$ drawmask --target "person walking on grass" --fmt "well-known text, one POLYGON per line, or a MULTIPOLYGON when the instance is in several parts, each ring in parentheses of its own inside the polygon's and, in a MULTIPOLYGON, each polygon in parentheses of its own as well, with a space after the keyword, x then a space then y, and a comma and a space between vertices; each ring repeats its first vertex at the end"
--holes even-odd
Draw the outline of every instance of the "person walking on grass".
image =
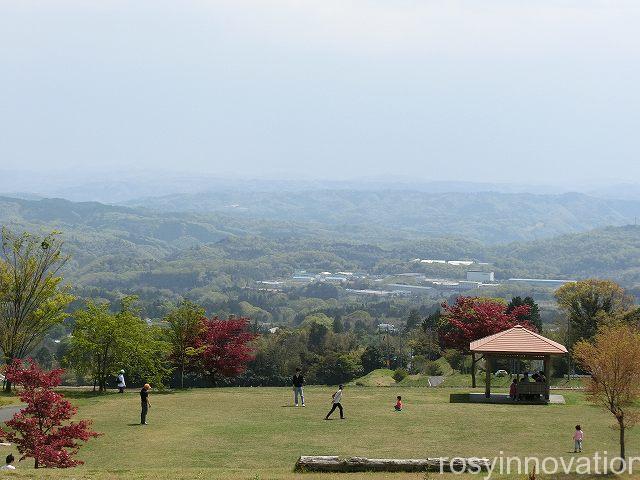
POLYGON ((119 392, 120 393, 124 393, 124 388, 125 390, 126 386, 124 375, 125 371, 124 370, 120 370, 119 374, 117 377, 117 385, 119 392))
POLYGON ((152 387, 148 384, 145 384, 140 392, 141 402, 141 425, 147 425, 146 419, 148 411, 150 407, 149 398, 149 391, 152 387))
POLYGON ((580 425, 576 425, 575 427, 575 431, 573 436, 574 444, 574 453, 577 453, 582 452, 582 444, 584 436, 584 434, 582 430, 580 425))
POLYGON ((294 392, 294 402, 296 407, 299 405, 298 400, 299 395, 300 397, 302 407, 305 407, 305 404, 303 388, 305 380, 300 368, 298 367, 292 379, 293 386, 294 392))
POLYGON ((343 385, 339 385, 338 389, 332 396, 332 407, 328 414, 326 415, 325 420, 329 420, 329 418, 336 408, 338 408, 340 413, 340 419, 344 419, 344 415, 343 408, 341 404, 341 400, 343 392, 343 385))
POLYGON ((8 454, 6 458, 6 463, 4 466, 0 467, 0 470, 16 470, 16 468, 13 464, 15 460, 15 458, 12 454, 8 454))

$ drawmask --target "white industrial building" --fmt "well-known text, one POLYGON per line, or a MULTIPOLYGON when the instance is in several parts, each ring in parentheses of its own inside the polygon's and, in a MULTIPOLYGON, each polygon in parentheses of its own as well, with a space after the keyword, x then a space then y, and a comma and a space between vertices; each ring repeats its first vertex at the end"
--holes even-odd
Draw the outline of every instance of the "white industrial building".
POLYGON ((466 276, 466 280, 474 282, 494 282, 495 280, 494 276, 494 272, 490 272, 475 270, 468 270, 466 276))

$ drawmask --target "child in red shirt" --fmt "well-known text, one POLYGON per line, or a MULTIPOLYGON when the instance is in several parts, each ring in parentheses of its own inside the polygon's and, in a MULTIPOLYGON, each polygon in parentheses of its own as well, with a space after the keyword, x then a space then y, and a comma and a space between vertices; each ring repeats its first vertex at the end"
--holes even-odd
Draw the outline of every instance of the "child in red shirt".
POLYGON ((394 407, 396 411, 402 411, 402 403, 401 396, 397 396, 397 401, 394 407))

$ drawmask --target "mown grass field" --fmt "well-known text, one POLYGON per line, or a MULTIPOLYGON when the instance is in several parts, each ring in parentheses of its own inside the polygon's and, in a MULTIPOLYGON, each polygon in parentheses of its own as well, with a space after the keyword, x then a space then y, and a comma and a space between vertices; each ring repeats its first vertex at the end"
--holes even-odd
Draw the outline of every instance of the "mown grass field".
MULTIPOLYGON (((398 413, 393 410, 396 388, 354 387, 344 390, 345 420, 324 421, 332 389, 325 387, 306 387, 307 408, 292 408, 291 390, 286 388, 239 388, 201 389, 163 394, 153 393, 148 426, 139 426, 139 398, 136 392, 98 396, 74 392, 72 401, 80 407, 80 417, 94 419, 94 429, 104 434, 84 447, 80 456, 87 464, 72 470, 32 470, 30 462, 21 462, 16 477, 53 478, 143 479, 172 478, 259 479, 348 480, 382 478, 396 479, 463 478, 459 475, 391 474, 302 474, 293 472, 295 461, 301 454, 409 458, 440 456, 496 456, 501 450, 506 455, 571 457, 573 426, 580 422, 585 432, 585 453, 601 451, 617 452, 617 432, 613 430, 610 415, 586 403, 580 392, 564 392, 568 404, 544 406, 449 404, 449 395, 456 389, 404 387, 398 390, 405 402, 405 411, 398 413)), ((628 440, 628 454, 640 456, 640 431, 631 431, 628 440)), ((1 456, 10 452, 11 447, 2 447, 1 456)))

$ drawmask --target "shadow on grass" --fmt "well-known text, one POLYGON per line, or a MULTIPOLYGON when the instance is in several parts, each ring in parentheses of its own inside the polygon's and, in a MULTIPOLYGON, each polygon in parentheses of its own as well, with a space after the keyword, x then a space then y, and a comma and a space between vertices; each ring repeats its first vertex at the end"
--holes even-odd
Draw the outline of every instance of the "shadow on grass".
MULTIPOLYGON (((135 395, 139 394, 139 389, 128 389, 125 393, 121 394, 116 390, 104 392, 100 392, 91 390, 71 389, 60 388, 55 390, 63 394, 68 398, 79 399, 104 398, 118 396, 135 395)), ((175 390, 167 390, 157 391, 151 390, 149 395, 172 395, 179 392, 175 390)))
POLYGON ((471 403, 469 398, 469 394, 465 393, 456 393, 454 394, 450 394, 450 403, 471 403))

